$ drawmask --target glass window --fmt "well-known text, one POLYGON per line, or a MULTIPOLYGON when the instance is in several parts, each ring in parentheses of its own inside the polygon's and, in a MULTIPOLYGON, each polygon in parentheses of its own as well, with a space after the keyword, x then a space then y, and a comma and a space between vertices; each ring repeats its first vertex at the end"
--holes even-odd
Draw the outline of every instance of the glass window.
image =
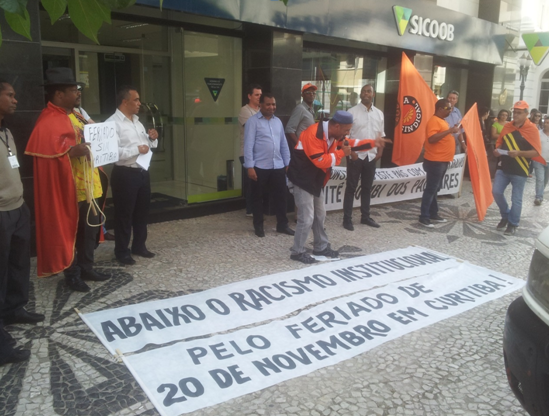
POLYGON ((240 133, 237 116, 241 106, 242 52, 241 39, 203 33, 185 32, 184 43, 185 124, 187 159, 187 193, 189 203, 241 196, 241 170, 238 158, 240 150, 240 133))
POLYGON ((360 89, 367 84, 372 84, 376 92, 375 106, 383 108, 384 81, 377 86, 380 76, 384 77, 385 65, 385 58, 369 57, 352 53, 339 53, 319 50, 311 48, 304 48, 303 57, 302 86, 310 82, 318 87, 316 98, 314 102, 315 116, 319 119, 321 111, 327 116, 331 116, 338 110, 347 110, 360 102, 360 89))

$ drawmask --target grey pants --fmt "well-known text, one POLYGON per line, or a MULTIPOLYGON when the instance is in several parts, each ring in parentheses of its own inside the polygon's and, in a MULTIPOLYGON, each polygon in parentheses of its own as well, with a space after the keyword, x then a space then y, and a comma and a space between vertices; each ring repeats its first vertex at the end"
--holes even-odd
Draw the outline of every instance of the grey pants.
POLYGON ((326 214, 323 195, 316 197, 299 187, 294 185, 294 200, 297 207, 297 224, 294 237, 294 245, 290 250, 292 255, 299 254, 306 252, 305 246, 309 233, 312 227, 314 239, 314 251, 321 251, 327 248, 329 244, 328 238, 324 229, 324 223, 326 214))

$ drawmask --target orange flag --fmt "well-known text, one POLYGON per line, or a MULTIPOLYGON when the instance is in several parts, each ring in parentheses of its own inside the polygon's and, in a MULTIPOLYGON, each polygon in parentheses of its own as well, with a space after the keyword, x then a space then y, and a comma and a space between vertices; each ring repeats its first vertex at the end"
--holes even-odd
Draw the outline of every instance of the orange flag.
POLYGON ((479 221, 483 221, 486 215, 487 209, 493 202, 492 187, 487 157, 478 115, 476 102, 463 118, 461 122, 467 138, 467 155, 470 177, 472 185, 477 214, 479 221))
POLYGON ((415 164, 419 157, 425 140, 427 122, 434 115, 437 98, 430 88, 426 83, 403 51, 397 106, 397 117, 395 128, 392 161, 399 166, 411 164, 415 164))

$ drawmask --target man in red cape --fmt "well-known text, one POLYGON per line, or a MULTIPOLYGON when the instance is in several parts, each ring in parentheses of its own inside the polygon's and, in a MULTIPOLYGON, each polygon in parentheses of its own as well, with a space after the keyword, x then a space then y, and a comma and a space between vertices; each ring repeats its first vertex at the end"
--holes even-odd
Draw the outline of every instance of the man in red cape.
MULTIPOLYGON (((72 290, 86 292, 91 290, 83 280, 102 281, 110 278, 93 270, 93 252, 99 228, 86 224, 99 224, 98 215, 87 215, 89 204, 82 195, 86 180, 83 174, 87 168, 81 168, 85 164, 89 167, 89 148, 83 141, 83 125, 87 122, 72 109, 80 105, 81 94, 71 68, 53 68, 46 71, 46 89, 50 97, 50 101, 39 117, 29 140, 25 153, 34 157, 34 183, 38 270, 38 277, 46 277, 64 271, 66 284, 72 290)), ((103 195, 97 169, 93 172, 94 182, 93 197, 97 199, 103 195)))
POLYGON ((506 124, 497 140, 494 155, 500 157, 492 189, 493 197, 499 208, 502 219, 497 226, 498 230, 505 230, 504 235, 511 236, 515 234, 520 220, 524 187, 529 174, 530 159, 535 160, 545 165, 545 161, 541 156, 541 145, 539 132, 536 126, 527 119, 529 110, 528 104, 522 100, 515 103, 513 110, 513 121, 506 124), (510 184, 512 185, 511 207, 510 208, 504 195, 505 188, 510 184))

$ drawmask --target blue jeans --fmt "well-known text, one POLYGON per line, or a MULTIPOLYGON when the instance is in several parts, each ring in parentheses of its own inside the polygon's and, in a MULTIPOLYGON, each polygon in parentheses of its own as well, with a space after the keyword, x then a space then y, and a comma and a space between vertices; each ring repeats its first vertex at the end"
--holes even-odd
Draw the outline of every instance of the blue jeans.
POLYGON ((535 192, 535 199, 543 200, 544 190, 549 180, 549 165, 544 165, 536 161, 531 162, 533 165, 536 179, 535 192))
POLYGON ((426 184, 422 198, 420 219, 428 219, 437 216, 438 212, 437 193, 441 188, 444 177, 450 162, 440 162, 424 160, 423 164, 423 168, 426 173, 426 184))
POLYGON ((522 198, 527 177, 509 174, 504 173, 500 168, 496 173, 492 188, 492 191, 494 199, 499 208, 502 219, 507 219, 510 224, 518 227, 520 219, 522 206, 522 198), (511 204, 511 208, 509 208, 507 201, 504 195, 505 190, 510 183, 512 185, 511 204))

